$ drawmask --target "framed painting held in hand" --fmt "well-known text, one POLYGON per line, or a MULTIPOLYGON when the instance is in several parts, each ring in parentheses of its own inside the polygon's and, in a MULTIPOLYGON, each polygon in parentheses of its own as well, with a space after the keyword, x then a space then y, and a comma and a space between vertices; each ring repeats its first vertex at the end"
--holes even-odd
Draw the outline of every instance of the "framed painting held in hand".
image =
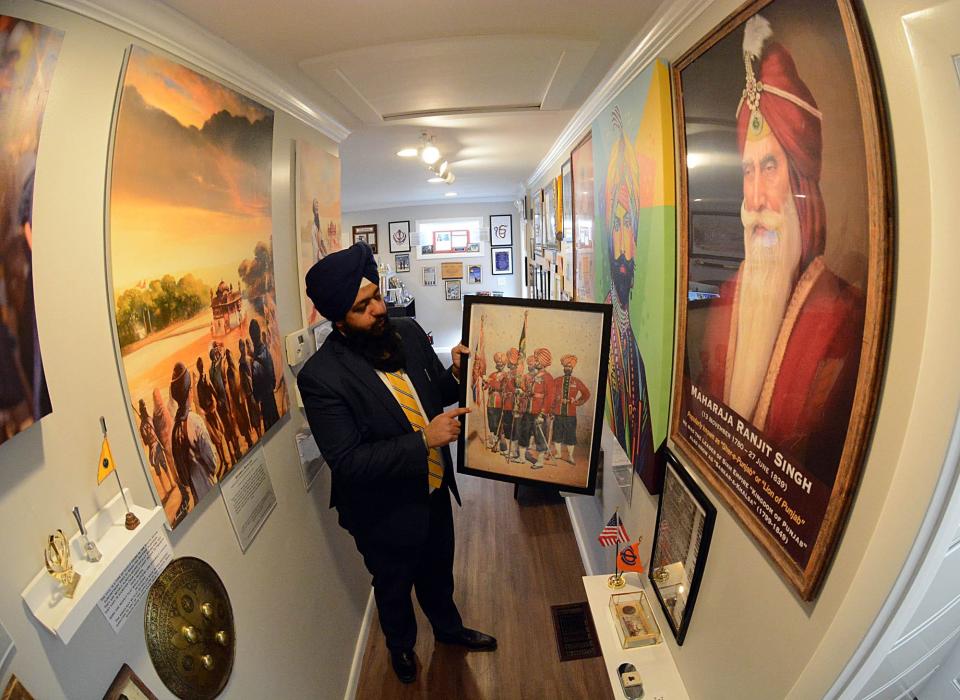
POLYGON ((609 305, 468 296, 464 301, 463 342, 470 347, 465 381, 461 382, 461 404, 472 409, 463 418, 463 429, 458 444, 458 472, 521 484, 547 484, 585 495, 593 492, 600 460, 600 441, 607 376, 612 311, 609 305))
POLYGON ((717 492, 805 601, 815 597, 835 548, 858 481, 875 413, 884 354, 892 274, 892 173, 880 85, 859 4, 848 0, 808 3, 797 0, 757 0, 741 7, 676 63, 673 69, 680 140, 679 252, 678 333, 670 433, 674 446, 717 492))

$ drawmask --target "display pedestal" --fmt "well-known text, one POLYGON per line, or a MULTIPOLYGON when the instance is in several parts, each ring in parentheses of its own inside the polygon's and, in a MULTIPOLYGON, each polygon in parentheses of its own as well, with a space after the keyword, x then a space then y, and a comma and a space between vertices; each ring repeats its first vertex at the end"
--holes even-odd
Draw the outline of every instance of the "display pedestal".
MULTIPOLYGON (((614 593, 626 593, 645 590, 648 601, 656 601, 655 594, 637 573, 624 573, 628 584, 614 591, 607 587, 607 575, 583 576, 583 582, 614 698, 624 698, 617 668, 624 663, 632 663, 642 678, 646 698, 663 698, 667 700, 689 700, 687 693, 668 646, 665 642, 652 646, 624 649, 621 645, 609 607, 610 596, 614 593)), ((669 626, 654 612, 663 634, 669 634, 669 626)))
MULTIPOLYGON (((127 509, 119 493, 101 510, 84 524, 89 536, 96 544, 102 554, 101 561, 94 563, 86 561, 83 557, 79 541, 79 532, 69 539, 71 564, 81 578, 73 599, 63 596, 60 584, 43 569, 22 592, 22 597, 31 612, 42 625, 67 644, 103 595, 152 535, 163 528, 166 521, 162 508, 158 506, 150 509, 132 505, 129 490, 125 489, 127 499, 131 504, 131 511, 140 519, 140 525, 132 531, 126 529, 125 524, 127 509)), ((42 559, 42 548, 38 545, 37 552, 38 559, 42 559)))

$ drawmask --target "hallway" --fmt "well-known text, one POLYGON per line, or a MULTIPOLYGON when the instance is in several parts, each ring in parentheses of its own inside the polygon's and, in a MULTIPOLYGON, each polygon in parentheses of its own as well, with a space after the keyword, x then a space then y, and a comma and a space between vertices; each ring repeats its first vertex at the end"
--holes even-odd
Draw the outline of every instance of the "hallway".
POLYGON ((467 653, 453 646, 434 646, 428 622, 417 607, 419 631, 416 650, 419 666, 418 681, 405 687, 395 677, 376 616, 370 629, 357 696, 358 700, 389 698, 460 698, 464 700, 553 697, 602 699, 612 697, 601 657, 560 663, 549 606, 586 600, 580 577, 584 574, 565 503, 561 502, 520 506, 513 498, 513 485, 459 474, 458 481, 464 508, 453 508, 458 540, 455 566, 456 598, 466 625, 495 635, 500 646, 495 653, 467 653))

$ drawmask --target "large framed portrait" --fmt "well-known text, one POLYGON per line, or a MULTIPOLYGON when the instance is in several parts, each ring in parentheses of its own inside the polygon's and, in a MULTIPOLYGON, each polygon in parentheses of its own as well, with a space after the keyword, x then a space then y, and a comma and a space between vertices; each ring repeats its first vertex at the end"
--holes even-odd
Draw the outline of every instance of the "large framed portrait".
POLYGON ((726 502, 804 600, 815 597, 834 548, 859 478, 875 410, 884 351, 892 271, 891 169, 881 95, 863 18, 852 0, 812 3, 797 0, 756 0, 739 9, 673 66, 680 137, 680 275, 678 287, 678 348, 670 431, 674 445, 726 502))
POLYGON ((411 251, 410 230, 410 220, 403 221, 388 222, 389 251, 392 253, 403 253, 411 251))
POLYGON ((463 417, 464 423, 458 443, 458 472, 521 484, 556 486, 567 492, 593 494, 599 464, 600 440, 606 387, 612 311, 609 305, 568 302, 549 302, 526 299, 469 296, 464 299, 463 341, 470 348, 465 381, 461 382, 461 405, 473 409, 463 417))
POLYGON ((649 578, 678 645, 682 645, 688 628, 698 593, 712 536, 717 511, 705 494, 669 450, 665 450, 666 464, 663 487, 660 496, 652 550, 649 578))
POLYGON ((489 220, 491 246, 512 246, 512 214, 504 215, 490 215, 489 220))
POLYGON ((574 277, 573 292, 574 299, 578 301, 595 301, 593 288, 594 264, 593 240, 594 212, 593 151, 591 133, 588 133, 580 143, 574 147, 571 156, 572 221, 574 230, 573 257, 573 273, 574 277))

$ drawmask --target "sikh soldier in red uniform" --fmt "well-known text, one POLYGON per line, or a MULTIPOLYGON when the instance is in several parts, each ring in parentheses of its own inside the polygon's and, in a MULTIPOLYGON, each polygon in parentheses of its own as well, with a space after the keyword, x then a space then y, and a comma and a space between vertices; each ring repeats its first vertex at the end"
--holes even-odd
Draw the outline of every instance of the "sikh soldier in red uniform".
POLYGON ((524 415, 526 428, 521 432, 521 440, 526 452, 527 459, 533 463, 531 469, 542 469, 548 446, 546 417, 551 407, 553 396, 553 377, 545 370, 552 362, 552 355, 547 348, 537 348, 533 354, 533 372, 524 376, 524 390, 527 395, 527 411, 524 415), (530 436, 533 437, 538 456, 534 459, 528 449, 530 436))
POLYGON ((590 399, 590 391, 583 382, 572 374, 578 359, 576 355, 566 354, 560 358, 560 363, 563 368, 563 375, 553 379, 553 391, 552 412, 554 419, 552 437, 556 456, 562 457, 562 445, 566 445, 568 457, 562 458, 573 465, 577 433, 577 409, 590 399))
POLYGON ((516 428, 517 404, 517 398, 516 394, 518 382, 517 371, 521 356, 517 348, 510 348, 506 354, 507 368, 503 374, 502 394, 503 398, 503 409, 501 415, 501 427, 498 433, 501 453, 509 458, 511 454, 511 446, 515 443, 516 439, 514 432, 516 428))
POLYGON ((501 426, 503 409, 503 387, 505 376, 504 367, 506 360, 505 354, 501 352, 495 352, 493 358, 497 369, 484 379, 484 385, 488 392, 487 411, 488 430, 490 434, 488 448, 496 452, 499 448, 499 438, 501 426))
POLYGON ((532 355, 526 358, 527 372, 517 377, 515 385, 515 399, 513 432, 514 431, 510 452, 511 461, 518 463, 523 461, 520 454, 522 448, 525 452, 528 448, 531 432, 532 421, 530 417, 530 391, 536 372, 535 359, 532 355))

